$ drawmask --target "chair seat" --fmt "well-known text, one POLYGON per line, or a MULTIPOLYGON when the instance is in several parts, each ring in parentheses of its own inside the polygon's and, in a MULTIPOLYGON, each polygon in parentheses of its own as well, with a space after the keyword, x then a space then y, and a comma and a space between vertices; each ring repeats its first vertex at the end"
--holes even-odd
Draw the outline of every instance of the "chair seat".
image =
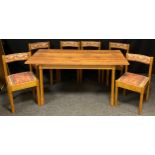
POLYGON ((137 74, 127 72, 121 76, 117 81, 117 82, 121 82, 121 83, 133 86, 140 87, 144 87, 147 83, 149 80, 149 78, 145 76, 137 74))
POLYGON ((37 79, 33 73, 31 72, 21 72, 23 73, 19 73, 13 74, 8 76, 8 81, 10 85, 17 85, 24 84, 32 82, 35 82, 37 79))

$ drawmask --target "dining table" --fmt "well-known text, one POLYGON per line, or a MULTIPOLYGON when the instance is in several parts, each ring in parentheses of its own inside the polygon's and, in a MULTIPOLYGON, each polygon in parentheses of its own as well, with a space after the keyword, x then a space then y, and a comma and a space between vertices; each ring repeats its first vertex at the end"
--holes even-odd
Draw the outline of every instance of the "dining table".
POLYGON ((34 53, 25 63, 26 64, 34 65, 38 66, 39 72, 40 95, 41 101, 41 105, 44 105, 45 101, 44 96, 44 89, 43 70, 48 69, 66 69, 95 70, 110 70, 112 71, 111 78, 111 93, 110 102, 111 106, 115 106, 115 77, 116 67, 129 65, 129 63, 126 58, 120 50, 84 50, 64 49, 40 49, 34 53))

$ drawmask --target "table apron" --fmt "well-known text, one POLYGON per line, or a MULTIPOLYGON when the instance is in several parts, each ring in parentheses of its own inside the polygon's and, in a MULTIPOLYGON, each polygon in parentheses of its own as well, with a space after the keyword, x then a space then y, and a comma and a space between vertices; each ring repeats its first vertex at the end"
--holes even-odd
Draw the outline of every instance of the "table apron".
POLYGON ((93 70, 91 69, 98 70, 110 70, 116 68, 116 66, 66 66, 68 65, 64 66, 55 66, 47 65, 49 66, 45 65, 39 65, 39 68, 42 69, 83 69, 90 70, 88 69, 93 70))

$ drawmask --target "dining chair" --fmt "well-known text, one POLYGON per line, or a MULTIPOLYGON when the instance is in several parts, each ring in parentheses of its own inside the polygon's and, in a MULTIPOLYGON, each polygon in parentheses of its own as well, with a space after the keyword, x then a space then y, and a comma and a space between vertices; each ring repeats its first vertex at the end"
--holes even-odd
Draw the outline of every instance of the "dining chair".
MULTIPOLYGON (((38 42, 30 43, 28 44, 28 48, 32 55, 38 50, 41 49, 50 49, 50 42, 48 41, 46 42, 38 42)), ((53 85, 53 71, 51 68, 50 73, 50 81, 49 79, 51 85, 52 83, 53 85)), ((33 68, 35 68, 37 76, 39 75, 39 73, 38 66, 36 65, 32 65, 33 68)))
MULTIPOLYGON (((115 49, 119 49, 120 50, 123 52, 126 52, 122 54, 126 55, 124 54, 129 53, 130 45, 125 43, 110 42, 109 43, 109 50, 115 49)), ((122 65, 118 66, 116 66, 118 67, 115 69, 120 71, 120 75, 122 75, 123 74, 124 66, 120 66, 122 65)), ((107 70, 106 78, 106 82, 107 86, 109 83, 109 78, 110 72, 111 71, 107 70)))
POLYGON ((126 90, 126 89, 129 90, 139 93, 140 93, 139 110, 139 114, 143 113, 142 112, 143 100, 145 92, 146 94, 146 100, 148 100, 150 91, 151 80, 152 72, 153 61, 153 57, 145 56, 146 55, 135 54, 131 54, 127 53, 126 56, 127 60, 129 61, 133 61, 145 64, 149 66, 149 68, 148 75, 146 76, 129 72, 128 71, 128 66, 125 66, 125 72, 120 78, 116 80, 115 97, 115 103, 117 106, 118 94, 118 88, 122 88, 126 90))
MULTIPOLYGON (((60 49, 75 49, 79 50, 80 48, 80 42, 78 41, 60 41, 60 49)), ((61 79, 61 74, 60 69, 57 69, 56 72, 56 77, 57 81, 60 81, 61 79)), ((77 70, 77 82, 81 81, 79 80, 80 78, 80 72, 81 71, 77 70)))
POLYGON ((4 71, 6 84, 7 86, 7 91, 11 107, 11 111, 14 112, 15 112, 15 109, 13 97, 13 92, 29 88, 33 88, 33 92, 35 87, 36 89, 37 95, 37 99, 38 105, 40 105, 40 101, 39 84, 38 79, 36 77, 33 73, 32 71, 32 67, 33 66, 29 65, 29 71, 25 72, 22 72, 14 74, 9 74, 7 67, 7 64, 12 62, 23 61, 27 60, 31 55, 31 53, 29 52, 23 52, 25 53, 20 53, 5 55, 2 56, 4 71))
MULTIPOLYGON (((97 50, 101 50, 101 42, 99 41, 81 41, 81 49, 84 50, 92 48, 96 50, 97 48, 97 50)), ((98 70, 98 82, 101 83, 101 80, 104 78, 101 78, 101 74, 103 71, 101 73, 101 70, 98 70)), ((81 69, 80 71, 80 82, 82 82, 83 75, 83 71, 81 69)), ((102 75, 103 77, 103 74, 102 75)))

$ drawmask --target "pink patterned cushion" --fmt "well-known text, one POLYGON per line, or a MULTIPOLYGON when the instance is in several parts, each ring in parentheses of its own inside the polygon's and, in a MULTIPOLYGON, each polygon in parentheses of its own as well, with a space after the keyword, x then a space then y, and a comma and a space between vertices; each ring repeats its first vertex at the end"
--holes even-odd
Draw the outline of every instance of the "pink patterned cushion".
POLYGON ((30 82, 33 82, 37 80, 33 73, 31 72, 21 72, 23 73, 19 73, 13 74, 8 76, 8 80, 11 85, 18 85, 30 82))
POLYGON ((120 77, 117 81, 121 82, 122 83, 127 84, 132 86, 143 87, 146 85, 149 80, 149 78, 145 76, 137 74, 126 72, 125 74, 120 77))

